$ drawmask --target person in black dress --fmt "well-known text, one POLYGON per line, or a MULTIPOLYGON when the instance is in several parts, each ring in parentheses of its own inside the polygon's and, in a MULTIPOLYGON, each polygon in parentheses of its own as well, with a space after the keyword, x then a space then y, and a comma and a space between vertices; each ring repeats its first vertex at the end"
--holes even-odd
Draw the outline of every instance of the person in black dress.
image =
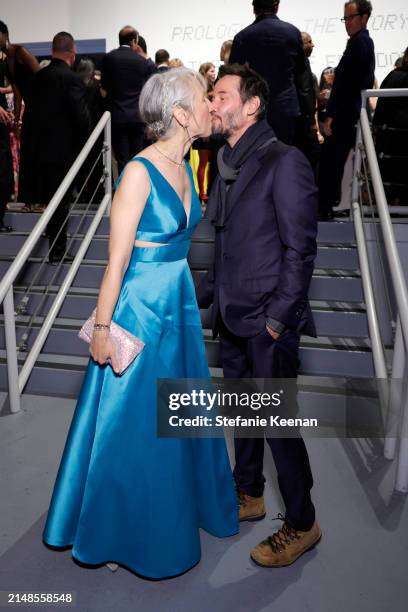
MULTIPOLYGON (((389 205, 408 205, 408 181, 406 177, 406 173, 408 158, 408 97, 397 97, 395 98, 379 98, 377 104, 373 120, 376 136, 376 147, 379 158, 381 174, 384 182, 389 205)), ((401 61, 396 68, 387 75, 381 85, 381 89, 408 88, 408 46, 401 61)))
POLYGON ((12 128, 20 142, 19 187, 19 201, 25 202, 26 206, 22 212, 29 212, 32 208, 29 196, 31 189, 30 183, 31 175, 26 153, 27 149, 27 142, 26 131, 24 126, 23 103, 27 104, 31 82, 35 73, 39 71, 40 67, 38 61, 27 49, 20 45, 10 43, 8 27, 4 22, 0 21, 0 49, 5 53, 6 57, 7 77, 13 89, 14 97, 14 123, 12 128))

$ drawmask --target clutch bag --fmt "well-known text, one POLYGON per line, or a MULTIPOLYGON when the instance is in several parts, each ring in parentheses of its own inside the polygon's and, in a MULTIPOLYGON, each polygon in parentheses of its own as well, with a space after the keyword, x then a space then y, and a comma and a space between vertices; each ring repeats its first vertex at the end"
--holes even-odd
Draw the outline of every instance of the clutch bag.
MULTIPOLYGON (((110 325, 110 336, 115 347, 119 368, 119 374, 122 374, 129 366, 143 349, 145 345, 141 340, 114 322, 112 321, 110 325)), ((78 334, 79 338, 90 344, 93 336, 96 313, 96 308, 84 324, 78 334)))

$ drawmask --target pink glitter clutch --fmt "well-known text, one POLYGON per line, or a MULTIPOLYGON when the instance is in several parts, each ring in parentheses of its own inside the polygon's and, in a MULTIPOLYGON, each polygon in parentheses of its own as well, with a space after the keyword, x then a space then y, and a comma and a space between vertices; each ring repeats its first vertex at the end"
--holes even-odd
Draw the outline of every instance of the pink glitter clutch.
MULTIPOLYGON (((117 324, 112 321, 110 325, 110 336, 114 344, 118 361, 119 369, 119 374, 122 374, 129 366, 143 349, 145 345, 142 341, 117 324)), ((96 308, 89 319, 84 324, 78 334, 79 338, 90 344, 92 340, 96 313, 96 308)))

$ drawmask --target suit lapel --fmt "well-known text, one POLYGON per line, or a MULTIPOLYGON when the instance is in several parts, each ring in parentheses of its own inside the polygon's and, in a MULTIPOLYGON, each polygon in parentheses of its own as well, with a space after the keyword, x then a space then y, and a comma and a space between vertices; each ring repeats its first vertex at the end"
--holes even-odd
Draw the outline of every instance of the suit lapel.
POLYGON ((244 164, 244 167, 240 173, 239 176, 234 185, 231 189, 231 193, 227 194, 225 221, 227 220, 248 184, 259 170, 262 166, 257 156, 253 156, 253 157, 248 164, 244 164))

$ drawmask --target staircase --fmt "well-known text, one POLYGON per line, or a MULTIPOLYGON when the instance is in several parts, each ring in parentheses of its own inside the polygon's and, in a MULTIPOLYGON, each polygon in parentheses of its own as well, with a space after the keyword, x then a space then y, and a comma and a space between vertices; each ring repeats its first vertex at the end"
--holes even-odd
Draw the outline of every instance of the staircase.
MULTIPOLYGON (((317 376, 370 378, 374 375, 372 355, 368 338, 367 323, 352 222, 347 222, 319 223, 318 252, 310 293, 311 304, 318 334, 317 338, 303 337, 300 350, 301 374, 317 376)), ((26 386, 26 393, 74 397, 78 394, 88 359, 88 346, 77 338, 79 328, 94 308, 107 257, 108 219, 104 218, 101 223, 26 386)), ((7 212, 5 222, 14 227, 14 233, 0 235, 0 279, 11 263, 37 221, 39 215, 7 212)), ((205 273, 212 256, 212 238, 209 224, 204 220, 195 233, 189 259, 195 283, 205 273)), ((47 285, 56 271, 56 267, 45 264, 33 288, 25 314, 17 316, 17 342, 21 339, 28 319, 34 313, 47 285)), ((48 242, 45 236, 40 241, 15 285, 14 299, 16 309, 41 264, 41 257, 46 253, 48 242)), ((67 267, 62 265, 50 288, 41 311, 35 319, 28 343, 30 349, 52 301, 66 273, 67 267)), ((209 328, 210 310, 201 311, 208 360, 213 372, 220 372, 219 343, 212 340, 209 328)), ((80 221, 78 212, 69 219, 68 233, 75 237, 73 255, 92 219, 92 214, 85 217, 79 234, 74 233, 80 221)), ((0 390, 7 389, 7 378, 3 315, 0 324, 0 390)), ((23 363, 25 353, 20 353, 19 357, 23 363)))

